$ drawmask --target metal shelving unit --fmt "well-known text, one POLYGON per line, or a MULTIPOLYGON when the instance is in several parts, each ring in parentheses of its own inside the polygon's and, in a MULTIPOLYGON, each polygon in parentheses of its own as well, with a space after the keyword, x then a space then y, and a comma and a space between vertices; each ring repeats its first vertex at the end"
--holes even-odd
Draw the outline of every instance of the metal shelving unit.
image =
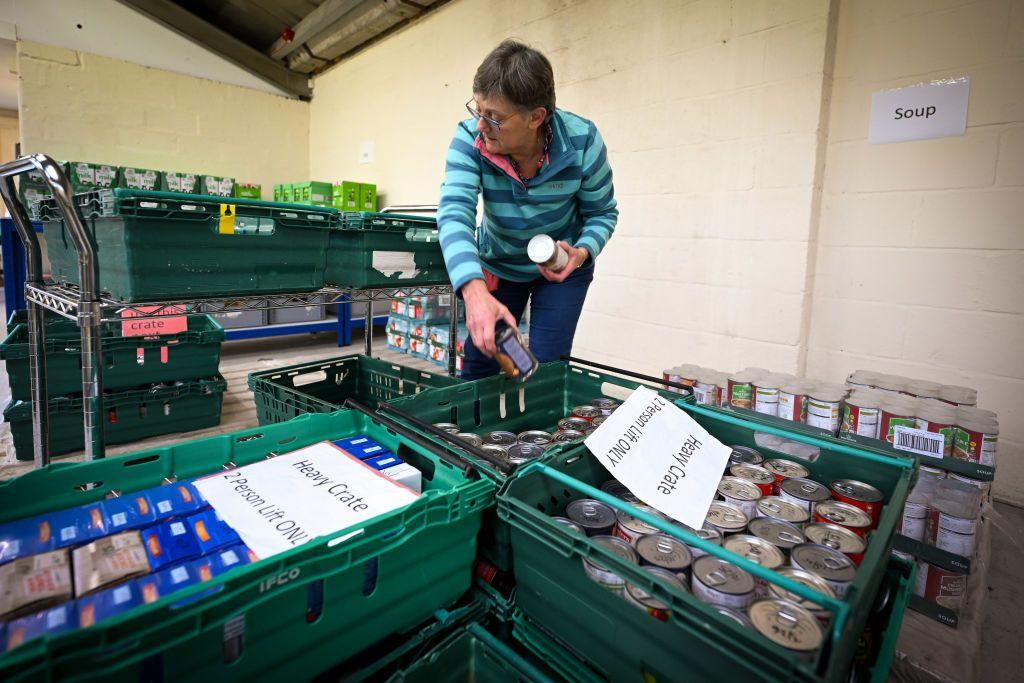
MULTIPOLYGON (((72 189, 59 164, 46 155, 39 154, 21 158, 0 166, 0 192, 25 247, 26 277, 24 292, 28 314, 35 467, 49 464, 49 444, 43 314, 47 309, 77 322, 81 330, 82 352, 83 421, 86 459, 97 459, 105 456, 101 326, 105 322, 120 322, 127 311, 135 318, 156 318, 163 315, 185 315, 300 307, 329 303, 340 300, 368 303, 364 331, 364 352, 369 356, 372 351, 373 314, 372 302, 402 296, 452 294, 452 288, 448 285, 360 290, 332 287, 306 293, 263 293, 256 295, 234 296, 228 302, 219 297, 126 303, 103 295, 98 289, 99 275, 96 243, 91 233, 86 230, 72 200, 72 189), (14 177, 36 170, 40 172, 49 186, 78 252, 81 287, 76 287, 44 282, 42 276, 42 254, 36 232, 14 186, 14 177)), ((455 373, 458 306, 451 306, 449 374, 455 373)))

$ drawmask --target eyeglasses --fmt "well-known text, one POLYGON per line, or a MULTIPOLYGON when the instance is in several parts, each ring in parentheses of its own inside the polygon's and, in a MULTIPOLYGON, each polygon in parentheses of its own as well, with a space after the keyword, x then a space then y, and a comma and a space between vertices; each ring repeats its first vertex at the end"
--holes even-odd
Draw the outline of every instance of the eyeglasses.
POLYGON ((471 99, 465 105, 467 110, 476 121, 483 120, 490 126, 500 131, 503 122, 480 114, 475 108, 471 107, 471 104, 475 104, 475 100, 471 99))

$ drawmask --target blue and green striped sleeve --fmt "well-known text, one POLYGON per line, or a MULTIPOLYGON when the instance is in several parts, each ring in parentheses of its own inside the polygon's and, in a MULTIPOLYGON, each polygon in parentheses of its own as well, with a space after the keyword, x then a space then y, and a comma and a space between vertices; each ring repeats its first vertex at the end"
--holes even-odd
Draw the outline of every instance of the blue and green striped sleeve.
POLYGON ((611 167, 608 163, 606 147, 600 134, 591 122, 586 148, 583 155, 581 188, 576 194, 583 223, 580 235, 574 246, 586 249, 592 259, 597 257, 612 235, 617 222, 618 212, 613 188, 611 167))
POLYGON ((478 198, 481 191, 481 168, 479 155, 473 146, 474 136, 459 123, 446 156, 445 177, 441 187, 437 218, 440 244, 452 284, 456 291, 469 281, 484 278, 476 235, 476 219, 478 198))

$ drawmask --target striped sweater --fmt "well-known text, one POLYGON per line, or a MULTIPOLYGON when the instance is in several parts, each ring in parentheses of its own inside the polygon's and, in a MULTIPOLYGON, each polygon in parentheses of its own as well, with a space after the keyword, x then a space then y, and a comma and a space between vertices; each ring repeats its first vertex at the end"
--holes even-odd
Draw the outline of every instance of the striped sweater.
POLYGON ((438 215, 439 236, 450 279, 456 291, 472 279, 483 279, 483 269, 507 280, 525 282, 540 276, 525 251, 529 240, 539 234, 548 234, 553 238, 587 250, 592 260, 596 258, 612 234, 618 214, 605 145, 594 124, 572 113, 557 109, 551 121, 553 135, 549 161, 536 176, 523 183, 515 174, 506 158, 489 154, 476 139, 475 121, 471 118, 459 123, 446 156, 445 179, 441 188, 438 215), (478 231, 475 224, 478 196, 483 193, 483 219, 478 231))

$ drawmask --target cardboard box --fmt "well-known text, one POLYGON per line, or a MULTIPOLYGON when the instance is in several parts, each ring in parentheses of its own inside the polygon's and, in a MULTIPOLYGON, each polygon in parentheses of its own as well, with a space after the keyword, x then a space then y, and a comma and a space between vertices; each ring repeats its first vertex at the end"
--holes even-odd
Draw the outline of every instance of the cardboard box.
POLYGON ((258 200, 262 198, 262 193, 261 186, 257 184, 247 184, 235 183, 232 196, 238 198, 254 199, 258 200))
POLYGON ((0 563, 10 562, 19 558, 51 551, 57 547, 55 541, 51 523, 48 516, 41 515, 36 517, 20 520, 0 525, 0 563))
POLYGON ((334 186, 332 200, 333 206, 343 211, 352 212, 360 211, 360 187, 359 183, 351 181, 343 181, 339 184, 334 186))
POLYGON ((121 167, 118 186, 131 189, 144 190, 160 190, 163 184, 162 172, 150 169, 146 169, 134 167, 121 167))
POLYGON ((117 186, 119 174, 119 167, 113 165, 76 161, 67 161, 65 165, 65 172, 72 186, 74 192, 83 192, 95 189, 108 189, 117 186))
POLYGON ((359 201, 360 211, 373 212, 377 212, 377 189, 375 184, 365 183, 360 183, 359 201))
POLYGON ((169 192, 173 192, 189 194, 196 194, 199 190, 199 176, 194 173, 168 172, 163 172, 163 184, 162 189, 169 192))
POLYGON ((73 586, 71 564, 67 550, 59 550, 21 558, 0 566, 0 619, 9 619, 27 615, 54 606, 71 598, 73 586))
POLYGON ((77 605, 75 601, 69 601, 59 605, 13 621, 8 624, 6 638, 6 649, 10 650, 33 638, 46 634, 53 635, 75 628, 78 622, 77 611, 77 605))
POLYGON ((131 581, 79 599, 78 608, 79 626, 85 628, 118 615, 142 604, 142 599, 137 582, 131 581))
POLYGON ((222 197, 232 197, 234 188, 234 178, 220 177, 206 175, 201 177, 200 182, 200 194, 222 197))
POLYGON ((150 563, 147 558, 140 532, 136 531, 128 531, 99 539, 87 545, 78 548, 73 551, 74 577, 75 593, 80 597, 132 579, 150 572, 150 563))

